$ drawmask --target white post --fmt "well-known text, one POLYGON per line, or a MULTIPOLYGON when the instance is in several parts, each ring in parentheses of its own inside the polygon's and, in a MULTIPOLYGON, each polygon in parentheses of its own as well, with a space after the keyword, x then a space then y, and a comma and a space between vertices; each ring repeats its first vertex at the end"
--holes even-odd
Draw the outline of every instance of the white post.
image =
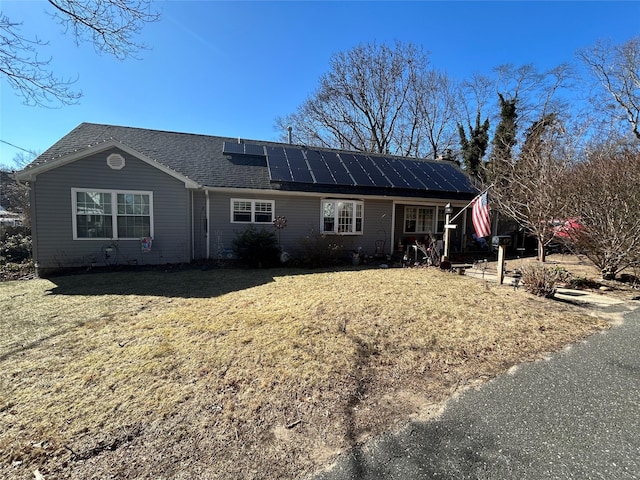
MULTIPOLYGON (((451 217, 450 213, 446 213, 445 219, 444 234, 444 250, 443 259, 449 260, 449 235, 450 235, 449 231, 449 227, 450 217, 451 217)), ((450 204, 448 204, 447 207, 450 207, 450 204)))
POLYGON ((498 282, 500 285, 503 284, 504 278, 504 264, 506 249, 506 245, 499 245, 498 254, 498 282))
POLYGON ((451 203, 447 203, 444 207, 444 211, 445 215, 444 220, 444 253, 441 260, 445 260, 449 261, 449 230, 451 227, 450 222, 451 224, 451 215, 453 212, 453 208, 451 208, 451 203))

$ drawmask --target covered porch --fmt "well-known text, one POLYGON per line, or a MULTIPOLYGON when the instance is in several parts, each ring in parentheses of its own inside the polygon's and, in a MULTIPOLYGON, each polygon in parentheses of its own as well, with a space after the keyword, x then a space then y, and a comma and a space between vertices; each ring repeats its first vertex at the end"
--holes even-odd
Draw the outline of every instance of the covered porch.
POLYGON ((470 208, 462 211, 469 203, 465 201, 449 201, 443 200, 421 201, 415 200, 393 202, 393 253, 394 257, 402 257, 417 242, 438 250, 439 256, 444 254, 445 223, 446 217, 445 208, 449 202, 452 208, 450 216, 455 219, 451 223, 456 227, 449 229, 449 258, 454 259, 464 260, 467 255, 476 253, 484 249, 484 244, 476 239, 471 221, 471 213, 470 208))

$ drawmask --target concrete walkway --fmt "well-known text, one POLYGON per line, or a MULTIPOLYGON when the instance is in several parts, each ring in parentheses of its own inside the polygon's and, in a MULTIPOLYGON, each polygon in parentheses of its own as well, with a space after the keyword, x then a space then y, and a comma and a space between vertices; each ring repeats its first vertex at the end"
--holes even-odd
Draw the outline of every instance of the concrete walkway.
MULTIPOLYGON (((625 301, 602 292, 596 292, 585 290, 577 290, 565 288, 558 288, 554 298, 580 305, 602 308, 625 304, 625 301)), ((473 269, 467 269, 464 275, 477 279, 483 279, 489 282, 497 283, 497 273, 488 270, 484 271, 473 269)), ((503 285, 507 287, 513 285, 515 278, 508 274, 504 276, 503 285)))
MULTIPOLYGON (((413 422, 399 433, 385 435, 342 456, 331 469, 311 478, 315 480, 486 479, 606 479, 611 480, 640 479, 640 308, 626 314, 621 324, 550 356, 547 360, 522 365, 475 390, 470 390, 449 401, 440 417, 424 423, 413 422)), ((604 306, 605 311, 629 310, 620 305, 604 306)))

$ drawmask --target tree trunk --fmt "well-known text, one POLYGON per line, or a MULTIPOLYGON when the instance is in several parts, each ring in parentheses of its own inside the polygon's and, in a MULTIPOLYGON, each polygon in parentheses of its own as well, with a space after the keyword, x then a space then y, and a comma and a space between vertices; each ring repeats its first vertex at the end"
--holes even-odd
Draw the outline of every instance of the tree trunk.
POLYGON ((544 263, 546 259, 544 242, 543 241, 539 236, 538 238, 538 260, 542 263, 544 263))

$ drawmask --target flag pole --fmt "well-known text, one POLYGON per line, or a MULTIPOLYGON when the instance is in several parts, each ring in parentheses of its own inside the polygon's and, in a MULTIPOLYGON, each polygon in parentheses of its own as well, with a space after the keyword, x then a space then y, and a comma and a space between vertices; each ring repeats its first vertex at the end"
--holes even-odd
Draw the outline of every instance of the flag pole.
POLYGON ((448 218, 445 220, 444 245, 444 256, 448 261, 449 249, 449 227, 455 219, 459 216, 477 199, 481 196, 485 194, 494 185, 493 183, 487 187, 487 188, 477 195, 463 208, 452 218, 448 218))
POLYGON ((463 208, 454 217, 449 220, 449 223, 453 222, 456 218, 460 215, 478 198, 484 194, 491 188, 495 185, 494 184, 490 184, 487 188, 477 195, 463 208))

